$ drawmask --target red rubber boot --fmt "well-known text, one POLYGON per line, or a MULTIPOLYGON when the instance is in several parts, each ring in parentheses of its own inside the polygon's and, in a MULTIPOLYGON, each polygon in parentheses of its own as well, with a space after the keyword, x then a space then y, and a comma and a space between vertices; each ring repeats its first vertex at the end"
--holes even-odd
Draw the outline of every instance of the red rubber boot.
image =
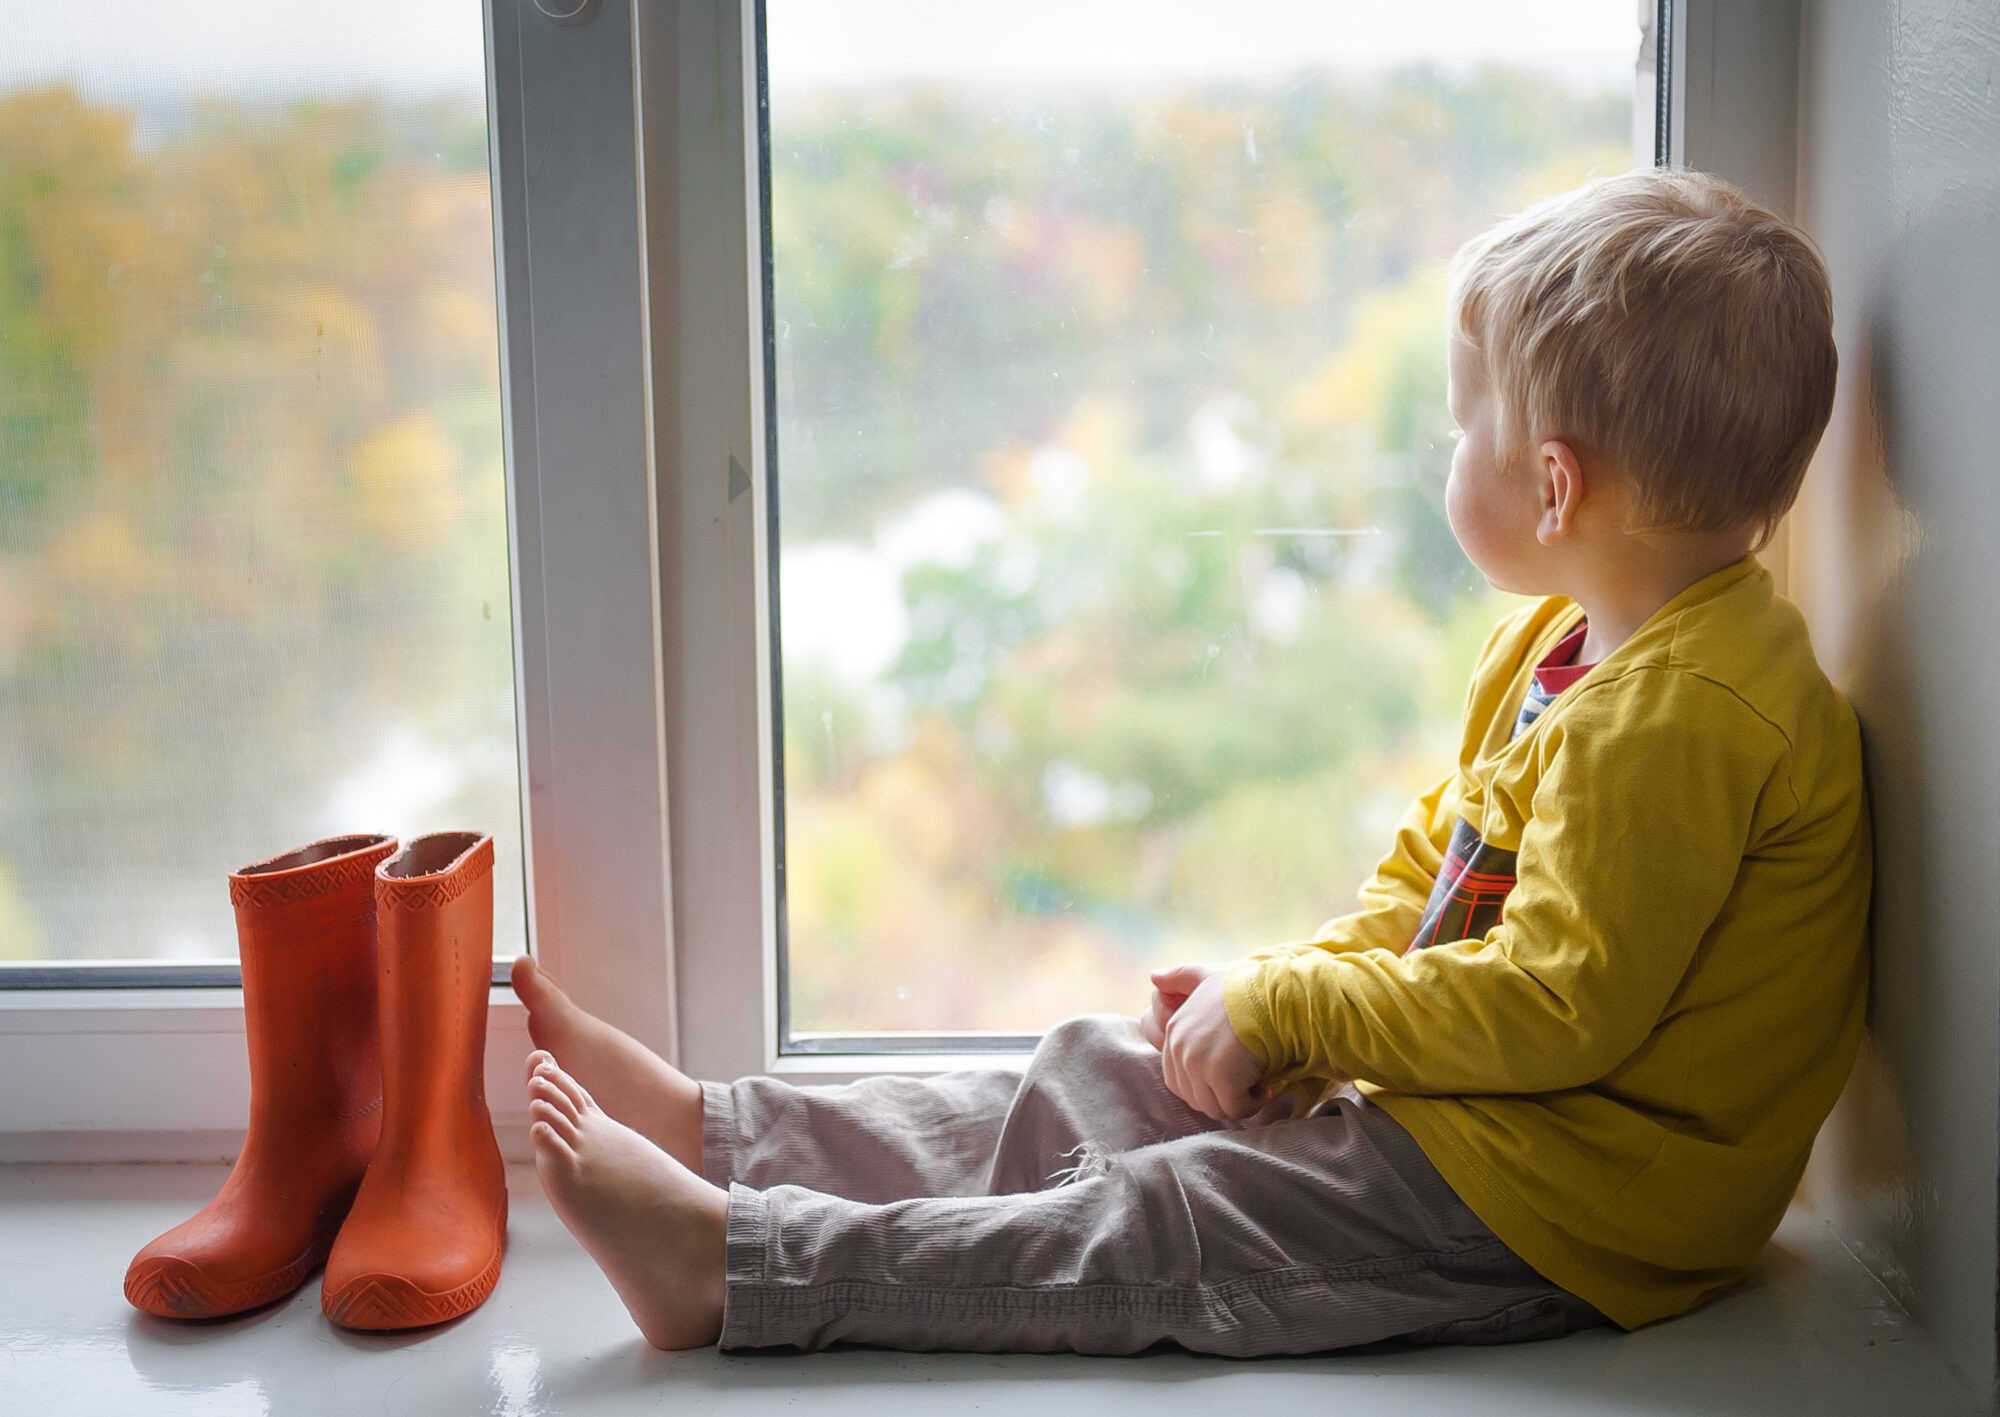
POLYGON ((250 1118, 244 1146, 222 1190, 206 1207, 141 1250, 128 1269, 123 1292, 137 1309, 168 1318, 213 1318, 253 1309, 290 1294, 326 1259, 376 1147, 382 1098, 377 1039, 374 878, 377 866, 396 851, 395 838, 379 834, 330 838, 244 867, 229 877, 239 936, 251 1086, 250 1118))
POLYGON ((328 1319, 351 1329, 387 1330, 421 1327, 456 1318, 483 1303, 498 1279, 505 1242, 507 1202, 503 1167, 483 1089, 485 1035, 492 962, 492 842, 490 836, 461 831, 420 837, 376 871, 384 1110, 380 1144, 327 1264, 321 1302, 328 1319))

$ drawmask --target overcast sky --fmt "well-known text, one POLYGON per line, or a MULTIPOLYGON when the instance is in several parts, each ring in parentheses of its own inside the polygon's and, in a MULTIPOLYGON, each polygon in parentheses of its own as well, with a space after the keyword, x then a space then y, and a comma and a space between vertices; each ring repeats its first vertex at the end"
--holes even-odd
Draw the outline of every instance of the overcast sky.
POLYGON ((851 81, 914 76, 962 79, 1146 79, 1282 73, 1308 67, 1378 68, 1428 59, 1454 68, 1495 59, 1606 84, 1629 83, 1639 43, 1635 0, 1151 0, 1005 0, 996 4, 963 0, 768 0, 772 82, 851 81))
MULTIPOLYGON (((1627 82, 1638 45, 1637 0, 1044 0, 768 0, 773 85, 878 82, 903 78, 1020 81, 1106 79, 1118 82, 1282 73, 1308 67, 1376 68, 1426 59, 1456 68, 1489 59, 1533 67, 1595 85, 1627 82)), ((64 78, 101 92, 336 92, 362 89, 477 92, 484 78, 479 0, 94 0, 90 4, 53 2, 10 6, 8 38, 0 50, 0 85, 64 78)))

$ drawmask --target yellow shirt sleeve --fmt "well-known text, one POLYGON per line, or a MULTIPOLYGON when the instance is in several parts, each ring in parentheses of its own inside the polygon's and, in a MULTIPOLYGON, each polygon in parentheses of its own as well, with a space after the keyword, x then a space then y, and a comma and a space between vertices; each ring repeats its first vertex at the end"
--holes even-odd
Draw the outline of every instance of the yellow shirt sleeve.
POLYGON ((1224 999, 1237 1034, 1274 1073, 1346 1075, 1398 1092, 1426 1094, 1535 1093, 1583 1086, 1602 1078, 1641 1045, 1661 1015, 1726 897, 1764 809, 1794 811, 1796 802, 1766 803, 1744 785, 1768 781, 1787 747, 1785 737, 1729 690, 1693 674, 1648 666, 1586 688, 1562 719, 1515 749, 1547 755, 1530 804, 1483 803, 1487 840, 1506 835, 1508 819, 1520 820, 1516 882, 1499 923, 1484 937, 1403 953, 1422 909, 1416 872, 1436 859, 1404 831, 1379 880, 1388 883, 1381 900, 1341 937, 1355 943, 1244 961, 1227 976, 1224 999))

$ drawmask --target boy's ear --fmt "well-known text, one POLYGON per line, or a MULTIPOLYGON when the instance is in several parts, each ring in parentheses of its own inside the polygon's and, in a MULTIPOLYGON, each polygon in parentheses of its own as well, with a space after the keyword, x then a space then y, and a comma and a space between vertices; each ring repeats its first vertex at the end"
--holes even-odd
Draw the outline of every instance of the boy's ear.
POLYGON ((1535 452, 1542 504, 1536 537, 1545 546, 1575 531, 1576 518, 1586 494, 1586 479, 1582 463, 1571 446, 1561 440, 1546 440, 1538 446, 1535 452))

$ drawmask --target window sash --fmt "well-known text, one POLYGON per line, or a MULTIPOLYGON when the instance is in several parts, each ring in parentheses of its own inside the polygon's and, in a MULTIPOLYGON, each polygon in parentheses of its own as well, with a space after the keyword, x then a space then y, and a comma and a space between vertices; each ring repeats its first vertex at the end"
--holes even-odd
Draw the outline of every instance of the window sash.
MULTIPOLYGON (((787 984, 782 696, 779 644, 783 620, 777 604, 775 509, 771 510, 758 583, 740 592, 759 596, 760 651, 771 687, 762 706, 768 717, 761 763, 769 896, 766 919, 759 922, 765 939, 766 1003, 764 1059, 757 1069, 810 1075, 837 1063, 856 1072, 887 1070, 934 1070, 999 1063, 1011 1067, 1038 1042, 1038 1035, 1001 1032, 794 1033, 787 984)), ((777 463, 777 419, 767 391, 775 387, 775 337, 770 292, 773 264, 768 213, 770 198, 770 134, 764 6, 757 0, 742 39, 743 56, 718 55, 725 65, 740 61, 744 93, 755 101, 744 109, 757 196, 751 224, 761 297, 755 304, 755 327, 763 343, 760 401, 764 414, 763 466, 754 482, 768 502, 777 463)), ((1667 166, 1679 162, 1684 104, 1674 80, 1676 56, 1686 53, 1686 25, 1675 26, 1676 0, 1655 0, 1641 53, 1635 56, 1634 161, 1667 166)), ((1712 34, 1720 21, 1716 0, 1703 4, 1679 0, 1680 10, 1694 9, 1701 34, 1712 34)), ((1783 9, 1752 0, 1752 9, 1783 9)))

